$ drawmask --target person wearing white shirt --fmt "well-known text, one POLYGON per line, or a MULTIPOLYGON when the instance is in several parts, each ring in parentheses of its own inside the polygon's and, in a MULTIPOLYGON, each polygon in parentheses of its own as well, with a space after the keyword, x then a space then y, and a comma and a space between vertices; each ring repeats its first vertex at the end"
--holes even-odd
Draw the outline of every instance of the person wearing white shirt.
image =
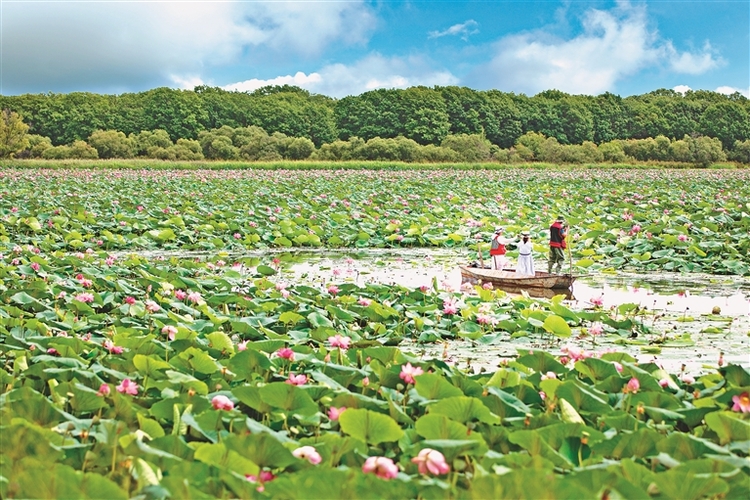
POLYGON ((529 275, 534 276, 535 274, 534 262, 532 252, 533 246, 530 240, 530 234, 527 230, 522 233, 522 241, 516 246, 519 253, 516 269, 516 274, 529 275))

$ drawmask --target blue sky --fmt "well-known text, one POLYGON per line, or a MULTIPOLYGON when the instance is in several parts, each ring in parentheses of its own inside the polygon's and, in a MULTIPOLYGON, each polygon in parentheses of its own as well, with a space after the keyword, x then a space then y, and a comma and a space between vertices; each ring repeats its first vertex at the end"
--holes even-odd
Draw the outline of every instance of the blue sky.
POLYGON ((531 95, 552 88, 575 94, 615 93, 624 96, 644 93, 658 88, 697 89, 750 93, 750 0, 567 1, 321 1, 37 0, 0 0, 0 93, 10 95, 26 93, 83 91, 112 94, 142 91, 161 86, 192 89, 198 83, 236 90, 252 90, 267 84, 290 84, 333 97, 356 95, 375 88, 403 88, 416 85, 459 85, 481 90, 494 89, 531 95))

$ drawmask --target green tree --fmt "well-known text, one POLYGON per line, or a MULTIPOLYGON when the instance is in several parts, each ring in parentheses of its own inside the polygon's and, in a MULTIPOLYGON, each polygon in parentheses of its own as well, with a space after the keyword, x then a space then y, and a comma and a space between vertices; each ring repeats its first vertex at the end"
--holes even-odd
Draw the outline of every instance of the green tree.
POLYGON ((51 148, 52 146, 51 140, 49 138, 33 134, 28 135, 29 140, 29 144, 27 152, 29 157, 34 158, 41 158, 45 150, 51 148))
POLYGON ((144 156, 148 157, 159 158, 156 151, 162 150, 166 150, 172 147, 173 143, 168 133, 164 130, 157 129, 153 131, 144 130, 137 134, 131 134, 130 137, 134 144, 135 152, 138 156, 144 156))
POLYGON ((286 156, 288 159, 295 160, 303 160, 309 158, 311 154, 315 151, 315 144, 309 139, 300 137, 298 138, 293 138, 287 147, 286 156))
POLYGON ((98 157, 103 159, 120 158, 131 158, 135 156, 136 148, 135 141, 127 136, 122 132, 114 130, 99 130, 92 133, 87 141, 89 145, 96 149, 98 153, 98 157))
POLYGON ((734 145, 735 141, 741 141, 750 138, 750 116, 746 110, 737 102, 723 102, 709 106, 700 118, 700 133, 707 136, 718 138, 725 149, 729 149, 734 145))
POLYGON ((730 159, 746 164, 750 164, 750 139, 742 141, 735 141, 734 146, 732 150, 728 155, 730 159))
POLYGON ((12 158, 17 153, 29 147, 29 141, 28 134, 29 126, 24 123, 20 115, 5 108, 0 114, 0 158, 12 158))
POLYGON ((203 124, 208 121, 207 116, 199 96, 192 91, 176 90, 163 87, 148 91, 141 95, 144 125, 138 130, 151 130, 162 129, 168 132, 170 138, 174 141, 180 138, 195 139, 204 128, 203 124))
POLYGON ((481 135, 477 134, 467 135, 469 134, 459 134, 457 135, 449 135, 442 141, 441 146, 445 148, 450 148, 457 152, 462 161, 473 162, 485 162, 490 160, 491 156, 491 142, 481 135))

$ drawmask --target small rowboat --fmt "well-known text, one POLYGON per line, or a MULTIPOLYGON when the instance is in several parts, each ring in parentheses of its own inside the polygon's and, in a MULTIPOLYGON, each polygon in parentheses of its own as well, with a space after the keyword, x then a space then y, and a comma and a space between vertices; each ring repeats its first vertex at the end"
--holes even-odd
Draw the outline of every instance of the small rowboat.
POLYGON ((559 289, 566 290, 570 288, 577 277, 569 274, 553 274, 540 271, 536 271, 535 275, 530 275, 516 274, 515 269, 506 269, 501 271, 477 267, 459 266, 460 268, 463 281, 467 281, 473 284, 490 283, 494 286, 501 287, 509 287, 522 289, 526 288, 541 289, 559 289))

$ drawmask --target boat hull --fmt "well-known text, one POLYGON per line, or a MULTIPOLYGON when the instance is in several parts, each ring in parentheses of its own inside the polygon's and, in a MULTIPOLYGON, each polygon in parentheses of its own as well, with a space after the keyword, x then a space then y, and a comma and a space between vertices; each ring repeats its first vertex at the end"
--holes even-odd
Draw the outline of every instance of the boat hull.
POLYGON ((558 289, 565 290, 571 287, 577 277, 570 275, 560 275, 537 271, 534 276, 516 274, 514 269, 508 269, 501 271, 491 269, 475 268, 459 265, 463 281, 467 281, 473 284, 477 284, 490 283, 494 286, 503 287, 510 287, 522 289, 526 288, 533 289, 558 289))

